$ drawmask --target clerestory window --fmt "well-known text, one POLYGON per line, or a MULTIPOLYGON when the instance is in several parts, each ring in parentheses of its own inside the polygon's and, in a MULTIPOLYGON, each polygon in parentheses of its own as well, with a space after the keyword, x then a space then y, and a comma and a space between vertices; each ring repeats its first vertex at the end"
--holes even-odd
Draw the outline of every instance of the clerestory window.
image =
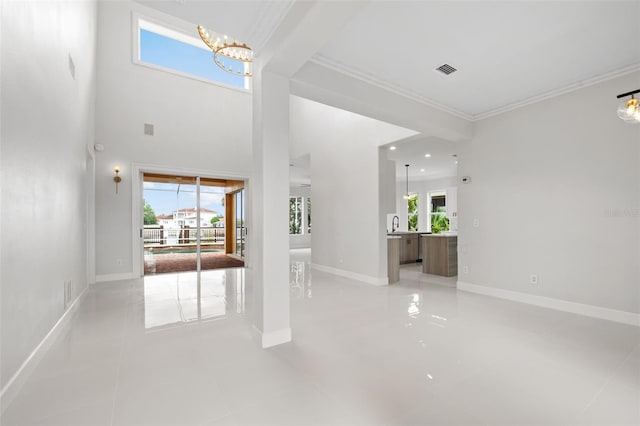
MULTIPOLYGON (((193 35, 166 27, 154 22, 139 17, 133 20, 136 26, 137 44, 134 59, 135 63, 168 72, 178 75, 241 89, 249 89, 250 78, 232 74, 223 70, 216 65, 212 56, 212 52, 199 38, 196 24, 193 25, 193 35)), ((244 66, 242 62, 228 59, 234 63, 234 68, 239 69, 244 66)))

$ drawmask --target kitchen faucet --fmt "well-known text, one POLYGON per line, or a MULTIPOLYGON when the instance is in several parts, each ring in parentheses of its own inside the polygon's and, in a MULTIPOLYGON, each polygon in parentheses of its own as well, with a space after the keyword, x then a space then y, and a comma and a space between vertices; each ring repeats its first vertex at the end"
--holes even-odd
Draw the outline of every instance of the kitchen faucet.
POLYGON ((397 215, 393 217, 392 222, 392 232, 396 232, 396 231, 399 227, 399 218, 397 215))

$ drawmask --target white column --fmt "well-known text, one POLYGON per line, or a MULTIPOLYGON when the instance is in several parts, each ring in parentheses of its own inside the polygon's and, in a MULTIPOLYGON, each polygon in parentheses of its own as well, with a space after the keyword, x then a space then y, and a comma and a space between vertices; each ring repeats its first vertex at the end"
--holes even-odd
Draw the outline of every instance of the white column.
POLYGON ((251 274, 254 293, 254 325, 263 348, 291 341, 289 286, 289 246, 288 223, 289 167, 289 79, 257 68, 253 78, 253 169, 251 185, 252 203, 252 228, 248 230, 252 243, 252 267, 251 274))

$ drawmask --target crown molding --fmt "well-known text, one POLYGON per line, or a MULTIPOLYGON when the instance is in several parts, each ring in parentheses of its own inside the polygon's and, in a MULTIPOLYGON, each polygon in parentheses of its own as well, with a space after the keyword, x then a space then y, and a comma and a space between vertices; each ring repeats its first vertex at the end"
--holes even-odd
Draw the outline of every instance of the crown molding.
POLYGON ((631 73, 640 71, 640 63, 630 65, 622 68, 598 75, 549 91, 492 109, 476 115, 466 113, 439 103, 374 76, 351 67, 320 54, 315 54, 310 61, 335 71, 360 80, 436 109, 473 122, 481 120, 527 106, 539 102, 559 96, 631 73))
POLYGON ((448 113, 463 119, 473 121, 473 116, 458 110, 436 102, 401 87, 380 79, 368 73, 363 72, 347 66, 342 63, 333 60, 323 55, 316 53, 310 60, 310 61, 335 71, 368 83, 404 97, 413 100, 422 104, 448 113))
POLYGON ((473 121, 477 121, 508 112, 516 109, 559 96, 584 88, 603 82, 635 72, 640 71, 640 63, 638 63, 586 79, 534 96, 490 110, 484 113, 478 114, 473 116, 473 121))
POLYGON ((259 3, 261 19, 257 23, 248 38, 254 51, 258 52, 264 47, 280 25, 294 4, 292 0, 287 1, 282 0, 278 1, 263 1, 259 3))

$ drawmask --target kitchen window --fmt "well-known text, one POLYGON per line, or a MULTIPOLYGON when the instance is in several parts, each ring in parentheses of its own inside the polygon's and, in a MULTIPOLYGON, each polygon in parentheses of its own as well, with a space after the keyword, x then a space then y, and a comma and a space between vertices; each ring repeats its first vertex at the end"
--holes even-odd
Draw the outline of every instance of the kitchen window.
POLYGON ((407 200, 408 206, 408 231, 418 231, 418 196, 419 195, 415 194, 407 200))

